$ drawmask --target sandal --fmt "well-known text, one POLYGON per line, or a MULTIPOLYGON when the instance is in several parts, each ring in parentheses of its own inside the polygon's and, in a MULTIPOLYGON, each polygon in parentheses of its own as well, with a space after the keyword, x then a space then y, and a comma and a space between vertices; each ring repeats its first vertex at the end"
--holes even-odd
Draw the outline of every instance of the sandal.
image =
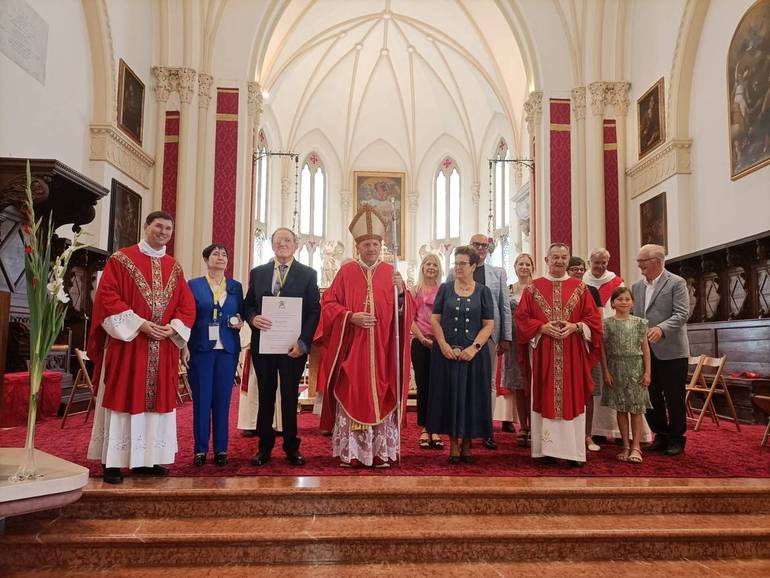
POLYGON ((631 463, 641 464, 643 461, 642 453, 640 449, 632 449, 628 457, 627 461, 631 463))
POLYGON ((442 449, 444 448, 444 444, 441 438, 436 434, 431 434, 430 447, 434 449, 442 449))
POLYGON ((617 460, 623 462, 627 462, 629 461, 630 449, 629 447, 624 447, 623 451, 616 456, 617 460))
POLYGON ((423 449, 427 449, 431 447, 431 443, 430 434, 427 433, 429 432, 422 432, 419 439, 419 447, 423 449))

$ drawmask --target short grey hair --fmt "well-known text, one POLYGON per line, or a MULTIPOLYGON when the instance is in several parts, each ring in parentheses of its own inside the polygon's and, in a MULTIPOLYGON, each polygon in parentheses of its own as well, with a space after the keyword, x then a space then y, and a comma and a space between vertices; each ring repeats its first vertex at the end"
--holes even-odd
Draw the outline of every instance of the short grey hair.
POLYGON ((546 254, 550 254, 551 250, 557 247, 560 247, 565 248, 571 255, 571 249, 569 245, 563 242, 554 242, 549 245, 546 254))
POLYGON ((600 247, 592 250, 589 256, 589 262, 592 261, 595 256, 602 256, 606 257, 609 262, 611 257, 610 253, 605 247, 600 247))
POLYGON ((290 232, 292 236, 294 241, 297 245, 299 240, 297 234, 289 228, 287 227, 280 227, 276 229, 275 230, 271 236, 271 245, 274 240, 275 235, 280 231, 285 231, 290 232))
POLYGON ((665 262, 666 253, 665 248, 660 245, 654 244, 647 244, 640 247, 639 253, 649 253, 651 256, 651 258, 656 258, 661 261, 665 262))

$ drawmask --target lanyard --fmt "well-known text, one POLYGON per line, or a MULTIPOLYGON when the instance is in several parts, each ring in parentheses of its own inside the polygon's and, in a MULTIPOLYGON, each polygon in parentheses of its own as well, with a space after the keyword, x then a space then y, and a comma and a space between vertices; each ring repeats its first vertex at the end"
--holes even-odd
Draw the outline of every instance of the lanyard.
POLYGON ((282 275, 280 268, 281 265, 277 259, 274 259, 276 277, 278 281, 279 287, 279 295, 282 290, 285 280, 289 272, 290 268, 293 263, 293 258, 287 265, 283 265, 287 268, 282 275))
POLYGON ((210 288, 213 294, 214 303, 213 314, 213 319, 217 321, 218 314, 219 302, 222 295, 225 291, 225 279, 223 278, 221 282, 217 286, 213 285, 213 281, 207 273, 206 277, 210 288))

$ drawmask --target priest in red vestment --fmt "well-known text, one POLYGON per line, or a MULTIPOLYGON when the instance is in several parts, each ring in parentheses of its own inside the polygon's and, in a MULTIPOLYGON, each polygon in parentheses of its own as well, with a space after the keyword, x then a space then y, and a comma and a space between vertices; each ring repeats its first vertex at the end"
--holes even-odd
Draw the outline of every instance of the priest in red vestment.
POLYGON ((324 347, 318 375, 318 389, 324 396, 321 424, 321 430, 332 431, 333 455, 339 457, 341 466, 359 465, 387 467, 397 459, 400 446, 397 401, 397 371, 401 372, 402 395, 402 414, 405 410, 410 374, 410 330, 414 313, 413 297, 404 288, 403 280, 393 266, 380 260, 385 225, 379 215, 370 207, 365 205, 358 211, 349 228, 356 242, 359 259, 342 266, 328 289, 324 291, 321 302, 322 317, 315 340, 324 347), (394 286, 398 288, 400 351, 398 370, 395 353, 396 342, 394 286))
POLYGON ((195 303, 180 266, 165 250, 173 232, 173 218, 167 213, 157 210, 146 217, 143 240, 139 244, 117 250, 108 260, 96 291, 88 353, 94 364, 93 382, 97 388, 96 411, 87 458, 101 460, 104 470, 104 482, 119 483, 123 480, 120 468, 130 467, 136 473, 167 476, 168 470, 160 465, 173 463, 177 447, 175 412, 180 350, 188 340, 195 317, 195 303))
POLYGON ((566 270, 570 255, 569 246, 555 242, 549 248, 547 256, 548 274, 536 280, 525 290, 515 316, 518 344, 531 399, 531 439, 532 457, 566 458, 573 466, 580 466, 586 461, 585 430, 585 416, 586 402, 592 402, 591 395, 593 388, 591 369, 601 352, 602 319, 593 299, 582 282, 567 275, 566 270))

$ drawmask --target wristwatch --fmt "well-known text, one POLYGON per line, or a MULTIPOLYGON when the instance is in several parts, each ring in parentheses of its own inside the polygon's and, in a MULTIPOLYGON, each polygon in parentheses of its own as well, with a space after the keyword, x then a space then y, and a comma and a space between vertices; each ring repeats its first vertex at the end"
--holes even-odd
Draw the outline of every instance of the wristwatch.
POLYGON ((481 349, 482 348, 482 344, 478 343, 479 342, 474 342, 473 344, 477 351, 481 349))

